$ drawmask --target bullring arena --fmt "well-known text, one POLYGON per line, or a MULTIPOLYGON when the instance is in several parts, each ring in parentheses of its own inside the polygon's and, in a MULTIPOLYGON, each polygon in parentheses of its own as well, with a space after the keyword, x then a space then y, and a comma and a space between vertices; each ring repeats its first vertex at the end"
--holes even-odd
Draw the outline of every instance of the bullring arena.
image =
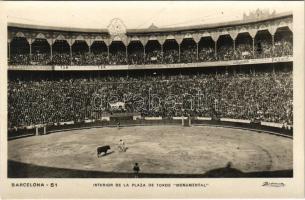
MULTIPOLYGON (((171 125, 169 126, 138 126, 118 128, 114 127, 108 127, 76 130, 52 133, 47 135, 23 138, 9 141, 8 159, 12 162, 28 164, 26 168, 28 177, 75 177, 79 176, 110 177, 132 177, 132 168, 135 162, 139 163, 143 177, 250 177, 273 173, 277 176, 291 176, 292 162, 292 139, 264 132, 231 128, 207 126, 200 126, 184 127, 171 125), (97 157, 96 147, 108 144, 112 148, 105 156, 97 157), (120 152, 117 147, 120 139, 122 138, 128 148, 126 152, 120 152), (228 170, 227 163, 232 164, 228 170)), ((18 177, 21 173, 11 171, 11 177, 18 177)))

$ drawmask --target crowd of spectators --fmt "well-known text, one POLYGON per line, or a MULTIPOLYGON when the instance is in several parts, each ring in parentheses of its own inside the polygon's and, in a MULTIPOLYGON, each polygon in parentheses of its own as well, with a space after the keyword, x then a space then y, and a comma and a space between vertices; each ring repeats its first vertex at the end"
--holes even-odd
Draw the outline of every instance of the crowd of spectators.
POLYGON ((38 64, 43 65, 47 65, 51 64, 56 65, 99 65, 108 64, 112 65, 131 64, 139 65, 148 64, 161 64, 184 63, 218 61, 236 60, 258 58, 263 58, 278 57, 292 55, 293 49, 292 40, 285 38, 277 39, 273 46, 271 41, 265 38, 263 39, 257 39, 255 43, 254 53, 252 43, 252 42, 237 44, 236 43, 235 52, 232 44, 222 44, 217 49, 216 56, 214 47, 199 47, 198 52, 198 60, 197 57, 197 51, 196 44, 185 46, 187 47, 181 47, 180 60, 178 48, 174 49, 166 50, 163 52, 159 49, 157 50, 147 51, 144 58, 143 48, 127 54, 127 58, 125 50, 120 50, 113 53, 109 52, 109 59, 107 52, 93 53, 94 52, 78 53, 73 53, 70 59, 70 52, 64 53, 54 53, 53 57, 51 58, 50 54, 46 53, 32 54, 31 59, 29 54, 11 54, 8 62, 13 65, 33 65, 38 64))
POLYGON ((116 53, 110 53, 109 58, 108 64, 107 62, 106 64, 114 65, 118 65, 127 64, 127 60, 128 60, 126 56, 126 52, 124 51, 125 52, 121 51, 117 51, 116 53))
POLYGON ((292 42, 290 42, 285 40, 282 40, 275 42, 274 53, 273 55, 276 57, 286 56, 294 54, 293 53, 293 49, 292 42))
MULTIPOLYGON (((273 51, 273 47, 271 42, 267 40, 258 40, 256 44, 255 57, 258 58, 268 58, 272 57, 273 51)), ((280 51, 282 51, 281 49, 280 51)))
POLYGON ((189 47, 181 50, 180 62, 185 63, 189 63, 196 62, 197 60, 197 54, 196 49, 192 48, 193 47, 189 47))
POLYGON ((208 48, 204 48, 200 49, 198 55, 199 53, 199 61, 214 61, 216 60, 215 53, 215 49, 210 47, 208 48))
POLYGON ((134 51, 136 52, 129 53, 128 56, 128 64, 136 65, 140 65, 145 64, 144 52, 142 51, 134 51))
POLYGON ((250 59, 254 58, 253 49, 252 45, 248 43, 241 43, 243 44, 239 44, 236 48, 235 52, 234 56, 235 54, 235 59, 240 60, 246 59, 250 59))
POLYGON ((179 62, 179 53, 177 49, 172 49, 170 50, 164 51, 163 56, 163 63, 170 64, 176 63, 179 62))
POLYGON ((29 65, 30 63, 30 58, 29 54, 14 54, 10 56, 10 58, 9 63, 13 65, 29 65))
POLYGON ((228 73, 209 74, 205 73, 182 75, 158 75, 142 76, 138 75, 128 76, 105 76, 93 78, 81 78, 77 77, 31 80, 24 80, 16 79, 8 81, 8 115, 9 127, 25 126, 46 123, 54 123, 74 120, 76 122, 100 117, 102 113, 111 113, 112 109, 109 103, 125 102, 126 112, 137 112, 144 116, 161 116, 165 118, 186 115, 208 117, 216 115, 219 117, 239 119, 258 119, 262 121, 292 124, 293 108, 292 101, 293 97, 292 90, 292 71, 287 72, 228 73))
POLYGON ((56 53, 55 55, 54 53, 51 61, 51 64, 64 65, 69 65, 71 63, 70 58, 70 54, 66 53, 56 53))
POLYGON ((217 60, 223 60, 225 61, 234 59, 234 54, 233 47, 229 45, 223 45, 219 47, 217 53, 217 60))
POLYGON ((45 53, 36 53, 38 54, 33 54, 31 60, 31 64, 34 65, 40 65, 38 64, 46 65, 50 64, 51 60, 50 59, 50 55, 49 55, 45 53))
POLYGON ((161 50, 154 50, 146 53, 145 63, 148 64, 158 64, 162 63, 162 54, 161 50))

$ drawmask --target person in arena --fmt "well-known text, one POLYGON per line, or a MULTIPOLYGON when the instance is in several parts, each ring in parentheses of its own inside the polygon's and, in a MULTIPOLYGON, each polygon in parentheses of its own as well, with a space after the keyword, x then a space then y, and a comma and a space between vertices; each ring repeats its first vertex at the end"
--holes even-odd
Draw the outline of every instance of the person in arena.
POLYGON ((118 147, 121 153, 122 152, 126 152, 126 148, 127 149, 125 145, 125 143, 121 138, 118 146, 118 147))
POLYGON ((139 174, 140 168, 138 164, 139 163, 135 163, 133 169, 134 173, 134 177, 137 178, 139 177, 139 174))

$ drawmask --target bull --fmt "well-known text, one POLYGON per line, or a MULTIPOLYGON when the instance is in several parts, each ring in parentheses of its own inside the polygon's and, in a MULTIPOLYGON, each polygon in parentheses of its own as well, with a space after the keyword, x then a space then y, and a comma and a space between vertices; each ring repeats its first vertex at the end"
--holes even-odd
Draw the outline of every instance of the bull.
POLYGON ((97 157, 98 157, 102 154, 100 153, 104 153, 104 155, 106 155, 108 150, 110 150, 111 149, 109 145, 105 145, 107 146, 102 146, 97 148, 97 157))

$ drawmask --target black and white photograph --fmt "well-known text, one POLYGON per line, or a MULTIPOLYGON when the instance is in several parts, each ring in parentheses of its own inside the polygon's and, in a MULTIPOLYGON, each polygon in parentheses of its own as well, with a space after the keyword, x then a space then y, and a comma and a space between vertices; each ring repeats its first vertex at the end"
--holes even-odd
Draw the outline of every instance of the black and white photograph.
POLYGON ((11 3, 6 6, 6 36, 7 40, 6 57, 6 129, 1 132, 6 138, 6 176, 8 180, 33 178, 44 179, 70 179, 111 180, 118 179, 139 181, 149 179, 160 180, 181 180, 206 181, 211 179, 222 180, 252 180, 260 178, 262 187, 282 188, 286 186, 282 180, 293 180, 297 177, 295 167, 299 162, 295 159, 298 152, 294 150, 297 140, 304 149, 304 130, 296 129, 304 115, 304 98, 296 95, 304 94, 304 86, 296 82, 296 74, 304 78, 303 63, 295 65, 298 43, 300 35, 295 32, 304 30, 304 24, 298 24, 294 4, 276 2, 249 4, 238 2, 220 4, 208 2, 174 2, 163 2, 69 2, 28 3, 11 3), (296 108, 297 101, 301 107, 296 108))

